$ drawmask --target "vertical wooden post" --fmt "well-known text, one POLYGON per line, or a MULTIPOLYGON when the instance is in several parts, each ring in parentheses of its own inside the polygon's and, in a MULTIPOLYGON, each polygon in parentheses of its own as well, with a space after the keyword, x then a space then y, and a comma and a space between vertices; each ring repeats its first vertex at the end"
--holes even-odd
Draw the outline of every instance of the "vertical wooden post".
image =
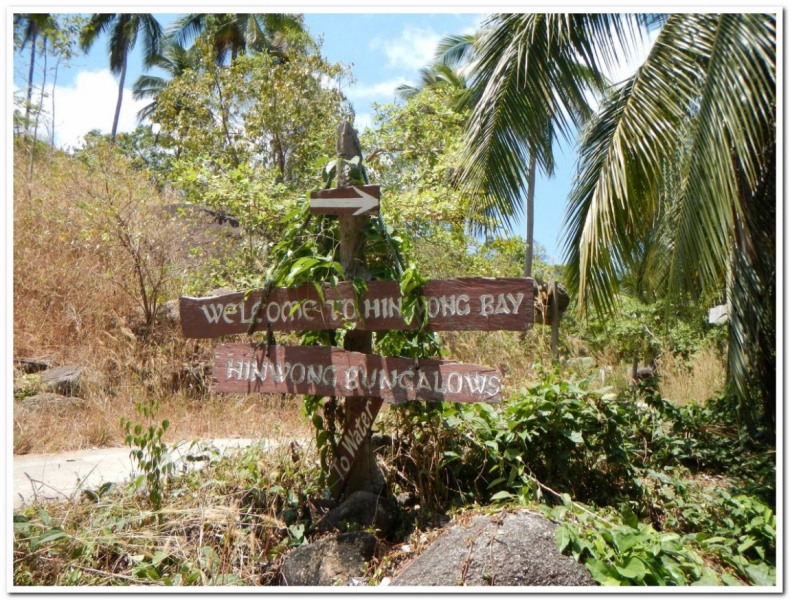
POLYGON ((559 309, 559 302, 557 286, 557 280, 551 282, 551 285, 549 297, 550 303, 551 329, 551 349, 553 358, 558 359, 558 343, 560 316, 559 309))
MULTIPOLYGON (((364 216, 339 215, 338 219, 340 232, 339 257, 347 280, 352 281, 356 278, 370 280, 366 265, 364 229, 370 217, 364 216)), ((384 476, 379 469, 371 446, 369 429, 356 452, 356 457, 346 478, 344 489, 346 495, 361 490, 376 493, 381 492, 386 483, 384 476)), ((350 123, 344 121, 338 126, 337 155, 346 160, 350 160, 356 156, 361 156, 361 150, 356 132, 350 123)), ((350 432, 365 409, 366 404, 371 401, 373 417, 377 414, 383 401, 377 398, 345 398, 345 432, 350 432)), ((346 332, 344 346, 346 350, 367 353, 372 353, 372 333, 354 329, 346 332)), ((338 187, 348 185, 342 168, 338 165, 337 172, 338 187)))

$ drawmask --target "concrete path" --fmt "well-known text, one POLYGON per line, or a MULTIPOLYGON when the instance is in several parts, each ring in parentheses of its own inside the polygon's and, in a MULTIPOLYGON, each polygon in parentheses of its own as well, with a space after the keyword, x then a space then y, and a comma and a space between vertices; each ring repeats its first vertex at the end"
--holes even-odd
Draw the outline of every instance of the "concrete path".
MULTIPOLYGON (((130 456, 130 447, 79 451, 57 454, 21 455, 13 457, 13 496, 14 511, 37 499, 70 499, 79 496, 84 489, 95 490, 105 482, 122 483, 130 480, 135 472, 130 456)), ((215 447, 221 456, 257 443, 268 449, 278 446, 278 442, 271 440, 232 439, 217 439, 200 443, 206 448, 215 447)), ((176 468, 200 468, 206 461, 186 462, 187 454, 197 455, 200 448, 196 447, 190 448, 190 443, 186 442, 175 447, 176 468)))

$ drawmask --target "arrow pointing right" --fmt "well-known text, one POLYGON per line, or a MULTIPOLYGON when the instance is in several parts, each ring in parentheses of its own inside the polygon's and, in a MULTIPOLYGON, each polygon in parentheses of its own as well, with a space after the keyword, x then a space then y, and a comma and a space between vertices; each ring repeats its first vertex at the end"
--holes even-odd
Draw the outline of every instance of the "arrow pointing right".
MULTIPOLYGON (((310 200, 310 211, 316 214, 350 214, 357 216, 370 213, 378 209, 379 199, 366 191, 356 186, 346 188, 338 188, 331 190, 322 190, 314 193, 310 200), (350 196, 349 192, 355 192, 358 196, 350 196)), ((379 186, 365 186, 377 195, 379 186)))

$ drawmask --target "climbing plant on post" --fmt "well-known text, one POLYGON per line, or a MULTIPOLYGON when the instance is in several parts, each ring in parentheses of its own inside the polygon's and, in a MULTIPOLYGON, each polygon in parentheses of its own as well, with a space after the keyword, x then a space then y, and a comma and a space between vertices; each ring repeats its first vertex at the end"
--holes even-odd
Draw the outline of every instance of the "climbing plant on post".
MULTIPOLYGON (((365 255, 366 238, 364 232, 369 216, 339 215, 338 220, 340 240, 339 245, 339 261, 342 266, 347 281, 363 280, 367 282, 369 277, 365 255)), ((347 495, 355 491, 381 492, 386 482, 377 464, 371 445, 371 431, 369 427, 356 452, 356 456, 347 475, 344 490, 347 495)), ((383 402, 380 398, 346 398, 344 436, 355 429, 363 414, 372 414, 374 419, 383 402)), ((358 164, 361 168, 362 154, 357 134, 350 122, 344 121, 339 124, 337 131, 337 157, 346 161, 358 160, 358 164)), ((372 332, 353 328, 345 333, 344 350, 366 353, 372 353, 372 332)), ((337 165, 337 187, 344 187, 354 184, 349 175, 349 171, 339 159, 337 165)))

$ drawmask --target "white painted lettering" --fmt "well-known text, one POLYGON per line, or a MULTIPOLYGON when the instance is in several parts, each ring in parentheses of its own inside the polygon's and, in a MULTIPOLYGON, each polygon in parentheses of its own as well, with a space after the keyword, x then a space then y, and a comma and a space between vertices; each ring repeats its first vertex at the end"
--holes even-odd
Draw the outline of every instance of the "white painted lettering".
POLYGON ((292 383, 296 384, 300 384, 304 382, 306 374, 306 369, 304 365, 300 363, 295 363, 291 368, 289 376, 292 383), (297 368, 300 370, 300 375, 296 376, 297 368))
POLYGON ((213 324, 218 322, 223 312, 223 304, 213 304, 203 305, 200 307, 203 311, 208 322, 213 324), (212 313, 210 316, 207 308, 211 309, 212 313))
POLYGON ((490 396, 496 396, 500 394, 501 388, 501 381, 499 375, 493 375, 489 377, 488 386, 486 390, 486 394, 490 396))
POLYGON ((428 310, 428 314, 430 318, 435 318, 438 314, 440 310, 440 303, 438 298, 434 297, 427 297, 428 310))
POLYGON ((494 307, 493 305, 494 299, 493 295, 484 294, 480 296, 480 305, 481 303, 480 315, 484 316, 488 316, 494 313, 494 307))
POLYGON ((348 459, 344 456, 342 457, 341 457, 339 462, 344 474, 348 473, 350 469, 350 463, 348 459))
POLYGON ((256 379, 262 382, 266 380, 267 374, 267 363, 258 364, 257 362, 252 364, 252 371, 249 377, 250 380, 256 379), (262 371, 260 370, 262 367, 262 371))
POLYGON ((456 313, 456 298, 453 294, 453 296, 443 296, 440 298, 441 310, 443 316, 454 316, 456 313))
POLYGON ((465 374, 464 378, 466 381, 467 385, 472 393, 482 393, 486 385, 488 377, 484 375, 476 374, 465 374))
POLYGON ((354 305, 354 301, 350 299, 343 300, 343 305, 342 310, 344 319, 349 320, 354 320, 356 317, 356 310, 354 305))
POLYGON ((469 295, 463 294, 457 297, 456 303, 456 307, 458 315, 466 315, 470 314, 471 308, 469 304, 469 295))
POLYGON ((358 443, 350 436, 344 436, 342 440, 341 439, 341 444, 352 458, 355 456, 355 453, 358 448, 358 443))
POLYGON ((512 308, 511 310, 512 314, 518 314, 518 310, 521 303, 524 297, 524 293, 518 293, 515 297, 509 293, 507 295, 508 300, 511 302, 512 308))
POLYGON ((402 304, 402 297, 398 297, 397 299, 390 298, 387 299, 388 305, 388 317, 400 316, 401 316, 402 304))
POLYGON ((346 378, 345 381, 345 388, 351 391, 359 389, 359 370, 355 367, 351 367, 345 371, 346 378))
POLYGON ((377 369, 373 369, 370 373, 360 368, 360 383, 362 388, 370 390, 372 388, 376 385, 377 373, 378 373, 377 369))
POLYGON ((382 369, 379 376, 380 378, 380 387, 382 390, 386 389, 391 390, 397 383, 397 370, 392 370, 390 377, 388 380, 386 370, 382 369))
POLYGON ((432 391, 427 375, 423 371, 419 371, 419 379, 417 387, 417 391, 425 389, 425 390, 432 391))
POLYGON ((223 319, 226 323, 231 324, 233 323, 233 320, 228 318, 229 315, 233 315, 237 313, 238 305, 230 303, 225 306, 223 314, 223 319))
POLYGON ((303 305, 303 317, 307 320, 311 321, 315 319, 315 317, 310 315, 311 313, 316 312, 320 312, 318 308, 317 303, 313 300, 306 300, 303 305))
POLYGON ((371 318, 371 309, 375 318, 379 318, 380 314, 380 299, 375 299, 371 302, 370 298, 364 301, 365 319, 371 318))
POLYGON ((410 371, 405 371, 399 375, 397 379, 398 383, 398 386, 403 389, 410 390, 414 390, 413 382, 414 372, 410 371), (408 383, 404 383, 405 378, 409 379, 408 383))
POLYGON ((439 376, 440 378, 440 373, 438 370, 434 372, 434 384, 433 389, 434 387, 435 392, 442 394, 446 393, 447 389, 446 386, 446 382, 443 380, 440 381, 439 376))
POLYGON ((322 382, 325 386, 329 386, 334 387, 336 384, 336 368, 330 365, 325 368, 322 380, 322 382), (331 374, 331 379, 327 377, 331 374))
POLYGON ((448 375, 447 380, 447 389, 449 393, 457 394, 461 391, 463 384, 461 376, 458 372, 453 372, 448 375), (456 384, 454 387, 453 381, 455 377, 456 384))
POLYGON ((268 322, 276 322, 280 318, 281 310, 279 304, 275 302, 272 302, 267 305, 266 311, 266 315, 268 322), (272 314, 272 308, 276 309, 276 313, 272 314))
POLYGON ((493 314, 510 314, 509 310, 506 303, 504 294, 499 294, 498 296, 497 303, 496 307, 493 314))
POLYGON ((323 365, 309 365, 307 369, 307 384, 321 384, 322 380, 323 369, 323 365))
POLYGON ((232 379, 236 374, 236 379, 241 379, 242 373, 242 361, 237 362, 238 367, 233 367, 233 360, 228 360, 227 365, 226 380, 232 379))

